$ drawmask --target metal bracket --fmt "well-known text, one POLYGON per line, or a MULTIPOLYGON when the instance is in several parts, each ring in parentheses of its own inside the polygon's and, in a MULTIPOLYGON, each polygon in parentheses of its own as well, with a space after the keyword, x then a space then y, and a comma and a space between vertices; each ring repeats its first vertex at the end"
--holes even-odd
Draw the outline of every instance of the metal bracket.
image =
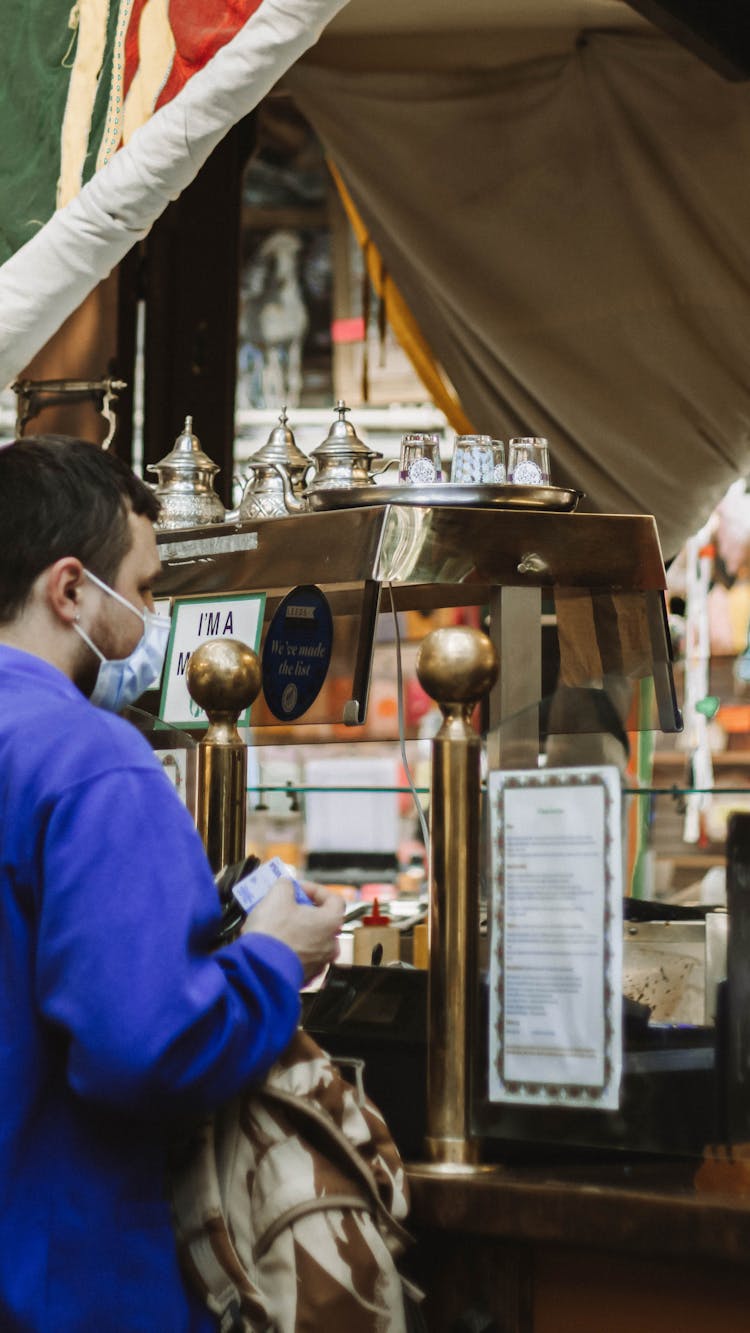
POLYGON ((27 423, 45 408, 92 400, 108 425, 107 435, 101 447, 105 450, 109 448, 115 433, 117 421, 114 409, 120 394, 128 387, 125 381, 109 378, 95 381, 65 379, 59 380, 29 380, 17 381, 11 386, 18 399, 16 426, 16 438, 22 438, 27 423))

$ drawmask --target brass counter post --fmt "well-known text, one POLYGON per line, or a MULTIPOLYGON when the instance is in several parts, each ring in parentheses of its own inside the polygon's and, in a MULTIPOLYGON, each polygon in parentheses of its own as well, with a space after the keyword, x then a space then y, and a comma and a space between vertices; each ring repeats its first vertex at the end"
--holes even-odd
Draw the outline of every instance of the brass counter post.
POLYGON ((428 1048, 426 1168, 451 1173, 475 1169, 479 1154, 477 1141, 471 1138, 469 1101, 472 1043, 476 1033, 477 962, 478 954, 480 841, 480 738, 471 727, 472 710, 494 684, 498 674, 498 656, 489 638, 475 629, 456 627, 436 630, 425 638, 416 663, 419 682, 443 712, 443 723, 432 743, 430 814, 431 831, 428 1004, 428 1048))
POLYGON ((197 827, 205 846, 209 861, 215 872, 245 856, 247 751, 237 727, 238 716, 257 698, 261 684, 261 670, 257 654, 245 644, 233 639, 214 639, 203 644, 190 656, 186 676, 188 689, 193 700, 208 714, 209 726, 198 747, 197 827))

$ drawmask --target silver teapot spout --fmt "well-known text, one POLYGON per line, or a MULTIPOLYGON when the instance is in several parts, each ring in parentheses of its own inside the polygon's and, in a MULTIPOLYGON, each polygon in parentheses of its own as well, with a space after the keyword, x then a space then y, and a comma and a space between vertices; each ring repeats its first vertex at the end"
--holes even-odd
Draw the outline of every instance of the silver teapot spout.
POLYGON ((369 469, 371 477, 375 478, 383 474, 393 467, 398 465, 399 459, 394 457, 385 462, 381 467, 369 469))
MULTIPOLYGON (((277 473, 281 480, 285 508, 289 514, 308 513, 308 504, 304 497, 296 495, 287 471, 285 467, 278 463, 267 464, 277 473)), ((306 470, 305 477, 308 475, 306 470)))

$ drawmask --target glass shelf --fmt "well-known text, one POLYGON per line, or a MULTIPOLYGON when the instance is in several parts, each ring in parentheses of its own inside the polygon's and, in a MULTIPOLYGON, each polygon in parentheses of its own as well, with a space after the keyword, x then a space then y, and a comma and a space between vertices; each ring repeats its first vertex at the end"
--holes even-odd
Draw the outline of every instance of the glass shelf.
MULTIPOLYGON (((400 786, 340 786, 330 785, 320 786, 288 783, 281 786, 266 784, 245 787, 247 792, 262 795, 275 793, 290 794, 322 793, 345 794, 412 794, 412 789, 406 785, 400 786)), ((417 787, 415 792, 420 795, 429 795, 429 788, 421 788, 417 787)))
MULTIPOLYGON (((412 794, 412 789, 405 785, 369 786, 322 786, 288 783, 283 785, 268 784, 248 786, 245 790, 249 793, 262 794, 280 793, 285 794, 327 793, 342 794, 412 794)), ((679 797, 690 795, 750 795, 750 785, 739 787, 685 787, 670 785, 671 786, 622 787, 622 795, 642 797, 651 795, 679 797)), ((429 795, 429 787, 416 787, 416 792, 420 795, 429 795)), ((486 790, 486 786, 482 784, 482 791, 486 790)))

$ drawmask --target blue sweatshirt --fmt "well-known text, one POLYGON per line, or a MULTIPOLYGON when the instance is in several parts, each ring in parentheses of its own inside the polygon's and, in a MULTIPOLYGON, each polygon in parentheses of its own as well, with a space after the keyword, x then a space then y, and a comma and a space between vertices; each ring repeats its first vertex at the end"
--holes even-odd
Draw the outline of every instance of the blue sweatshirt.
POLYGON ((193 822, 144 739, 127 722, 92 707, 67 677, 41 659, 0 645, 0 1329, 5 1333, 204 1333, 216 1324, 188 1293, 179 1273, 165 1188, 165 1151, 180 1120, 217 1106, 267 1069, 287 1043, 297 1023, 302 969, 292 950, 268 936, 248 935, 215 953, 210 949, 219 923, 218 894, 193 822))

